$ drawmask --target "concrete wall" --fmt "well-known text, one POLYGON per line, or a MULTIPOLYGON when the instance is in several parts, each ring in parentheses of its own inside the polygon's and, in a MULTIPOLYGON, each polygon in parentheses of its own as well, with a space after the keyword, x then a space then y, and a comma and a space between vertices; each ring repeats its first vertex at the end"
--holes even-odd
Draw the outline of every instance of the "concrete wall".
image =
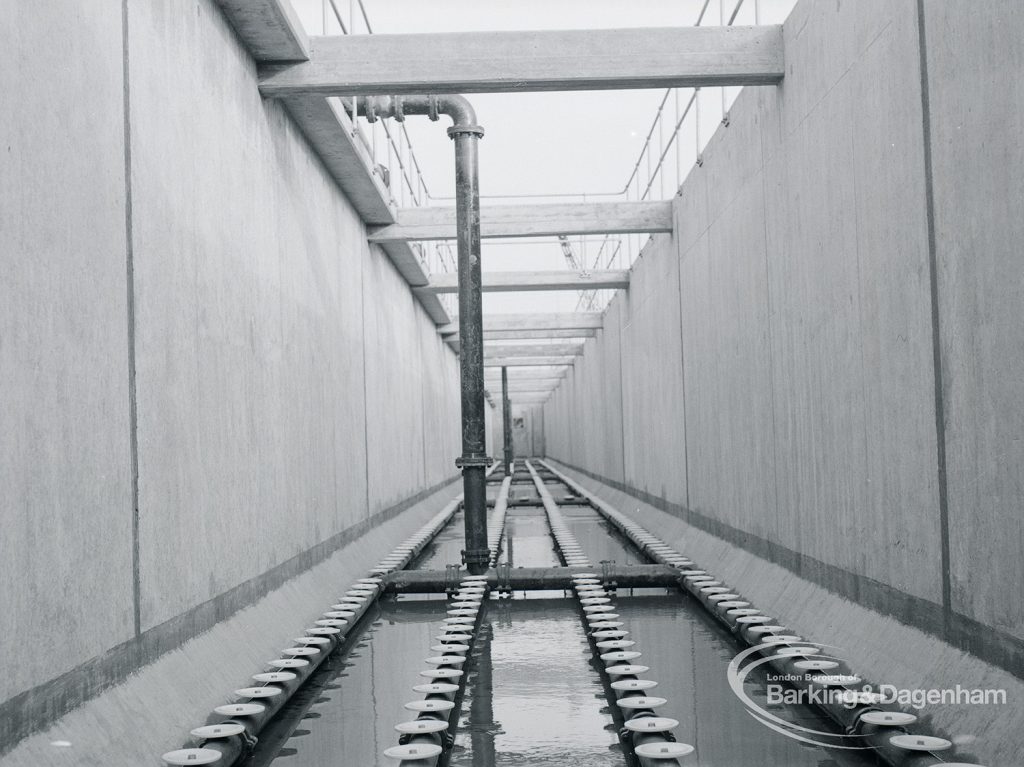
POLYGON ((517 405, 513 403, 511 408, 513 457, 518 458, 526 458, 544 455, 544 433, 543 410, 540 406, 523 404, 517 405))
POLYGON ((927 631, 1018 674, 1024 673, 1024 604, 1004 596, 1024 589, 1022 502, 1024 332, 1018 316, 1024 276, 1019 254, 1022 150, 1017 139, 1024 119, 1024 87, 1017 76, 1024 61, 1024 10, 1010 1, 967 7, 953 0, 834 2, 803 0, 785 24, 787 75, 781 87, 745 89, 677 197, 675 238, 654 238, 635 266, 631 289, 612 300, 601 333, 545 408, 548 454, 684 517, 687 521, 857 602, 927 631))
POLYGON ((3 481, 0 598, 0 655, 13 658, 28 642, 47 649, 24 657, 0 681, 4 747, 31 726, 43 723, 328 556, 378 515, 453 477, 458 445, 457 362, 382 251, 368 248, 360 221, 280 107, 258 97, 254 63, 212 1, 164 2, 90 5, 62 1, 26 8, 8 3, 0 14, 0 38, 9 41, 12 76, 3 79, 2 101, 19 106, 0 115, 0 241, 5 277, 0 288, 0 477, 3 481))

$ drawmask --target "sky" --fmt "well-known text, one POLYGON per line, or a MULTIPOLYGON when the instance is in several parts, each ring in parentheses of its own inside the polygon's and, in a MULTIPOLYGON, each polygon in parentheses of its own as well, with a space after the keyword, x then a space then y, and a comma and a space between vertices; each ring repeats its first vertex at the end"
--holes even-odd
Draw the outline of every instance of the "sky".
MULTIPOLYGON (((483 203, 581 201, 580 194, 621 193, 640 153, 665 89, 648 90, 510 94, 473 94, 470 98, 486 133, 480 144, 480 185, 483 203), (536 199, 495 199, 501 195, 538 195, 536 199), (539 195, 577 195, 573 197, 543 197, 539 195)), ((393 33, 684 26, 694 24, 705 0, 483 0, 363 0, 374 33, 393 33)), ((454 187, 453 148, 442 127, 425 119, 410 119, 405 123, 433 205, 447 204, 454 187)), ((690 116, 663 176, 652 187, 650 199, 668 199, 694 163, 697 140, 704 144, 721 119, 722 99, 720 89, 703 90, 699 140, 690 116)), ((569 268, 557 241, 548 239, 541 242, 484 240, 483 271, 546 270, 569 268)), ((486 314, 522 311, 572 311, 578 306, 578 293, 570 292, 485 294, 484 307, 486 314)), ((736 24, 754 24, 755 1, 761 23, 781 23, 795 0, 744 0, 736 24)), ((324 0, 291 0, 310 35, 324 32, 324 0)), ((355 0, 333 0, 348 28, 364 35, 367 30, 355 0)), ((614 240, 606 244, 601 259, 621 245, 618 268, 626 268, 646 237, 636 236, 631 242, 614 240)), ((576 259, 592 265, 601 245, 600 238, 586 238, 572 243, 576 259)), ((718 24, 720 11, 728 18, 738 0, 711 0, 704 24, 718 24)), ((666 105, 667 125, 675 125, 675 94, 666 105)), ((328 5, 326 33, 341 34, 328 5)), ((693 92, 682 88, 678 95, 682 109, 693 92)), ((592 196, 592 200, 623 200, 624 196, 592 196)), ((672 133, 665 128, 662 142, 672 133)))

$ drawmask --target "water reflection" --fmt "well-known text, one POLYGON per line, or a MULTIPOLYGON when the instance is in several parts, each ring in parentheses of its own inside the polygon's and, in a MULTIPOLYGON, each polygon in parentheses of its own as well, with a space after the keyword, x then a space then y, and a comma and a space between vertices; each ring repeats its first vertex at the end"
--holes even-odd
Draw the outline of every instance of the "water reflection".
POLYGON ((464 515, 463 511, 458 511, 432 541, 425 545, 421 553, 408 569, 417 570, 444 570, 447 564, 460 564, 462 560, 462 551, 465 547, 464 515))
POLYGON ((543 509, 528 507, 519 507, 508 511, 500 561, 507 561, 514 567, 536 567, 555 566, 560 564, 548 526, 543 509))
POLYGON ((613 560, 619 565, 646 564, 650 561, 638 552, 636 548, 590 507, 564 506, 562 510, 563 517, 585 553, 595 566, 603 560, 613 560))
POLYGON ((565 600, 534 600, 493 603, 489 612, 490 644, 482 650, 475 669, 469 676, 464 717, 450 762, 453 767, 563 766, 576 763, 590 767, 621 766, 625 764, 599 677, 589 664, 589 651, 578 615, 565 600))

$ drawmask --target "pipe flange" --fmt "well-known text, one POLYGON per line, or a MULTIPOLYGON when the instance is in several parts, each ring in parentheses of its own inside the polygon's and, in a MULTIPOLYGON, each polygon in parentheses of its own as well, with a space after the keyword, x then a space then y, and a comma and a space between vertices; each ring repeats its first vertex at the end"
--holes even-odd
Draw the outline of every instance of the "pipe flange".
POLYGON ((472 135, 479 138, 484 136, 484 129, 478 125, 453 125, 447 129, 447 135, 453 139, 461 135, 472 135))
POLYGON ((396 121, 401 123, 405 121, 404 106, 402 96, 396 96, 391 96, 392 110, 392 116, 396 121))
POLYGON ((456 467, 461 469, 463 468, 480 467, 485 468, 489 467, 492 462, 492 459, 486 456, 474 456, 461 456, 456 458, 455 463, 456 467))
POLYGON ((436 96, 430 95, 428 98, 428 116, 431 121, 438 121, 440 114, 438 108, 438 100, 436 96))

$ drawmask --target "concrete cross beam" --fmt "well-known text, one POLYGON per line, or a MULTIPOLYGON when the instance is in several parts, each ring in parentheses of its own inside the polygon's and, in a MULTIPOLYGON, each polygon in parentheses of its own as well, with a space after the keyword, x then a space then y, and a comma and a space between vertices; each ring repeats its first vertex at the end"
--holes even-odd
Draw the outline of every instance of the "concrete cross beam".
POLYGON ((544 367, 556 365, 572 365, 576 357, 574 356, 540 356, 536 357, 508 357, 484 358, 484 367, 489 368, 494 367, 498 368, 503 367, 544 367))
MULTIPOLYGON (((527 330, 500 330, 484 331, 484 341, 510 340, 574 339, 583 339, 595 337, 597 333, 596 329, 590 328, 588 329, 555 329, 545 330, 541 329, 527 330)), ((445 341, 457 352, 460 339, 458 333, 445 336, 445 341)))
MULTIPOLYGON (((514 386, 510 384, 509 389, 510 399, 512 395, 547 395, 554 391, 555 386, 542 387, 536 386, 527 387, 522 385, 514 386)), ((501 392, 500 388, 495 390, 488 387, 494 395, 500 398, 501 392)))
MULTIPOLYGON (((522 340, 578 338, 582 339, 595 337, 598 330, 594 328, 580 329, 573 329, 525 329, 489 330, 484 330, 484 340, 522 340)), ((457 333, 454 338, 458 339, 457 333)))
POLYGON ((583 353, 583 344, 531 344, 529 345, 508 345, 490 346, 484 345, 484 359, 488 359, 504 357, 508 358, 519 357, 558 356, 573 356, 583 353))
MULTIPOLYGON (((567 366, 560 367, 536 368, 515 368, 508 371, 509 381, 523 381, 537 379, 563 380, 568 370, 567 366)), ((488 369, 485 373, 485 380, 500 382, 500 371, 492 369, 488 369)))
MULTIPOLYGON (((523 385, 536 386, 552 386, 560 383, 565 380, 565 376, 553 376, 543 375, 521 376, 516 377, 512 375, 516 370, 530 372, 537 370, 536 368, 518 368, 509 371, 509 386, 523 385)), ((499 374, 498 376, 488 376, 484 382, 488 386, 502 386, 502 379, 499 374)), ((490 370, 494 371, 494 367, 490 370)))
MULTIPOLYGON (((486 272, 482 274, 482 291, 487 292, 522 292, 611 289, 627 288, 629 284, 629 270, 608 270, 587 273, 572 271, 486 272)), ((437 294, 446 293, 456 293, 458 289, 457 273, 430 274, 430 281, 427 286, 415 289, 420 292, 437 294)))
MULTIPOLYGON (((600 312, 571 312, 564 313, 493 314, 489 316, 485 315, 483 321, 484 332, 532 330, 576 330, 601 329, 604 315, 600 312)), ((458 334, 459 328, 457 320, 449 324, 438 328, 438 332, 442 335, 458 334)))
MULTIPOLYGON (((485 206, 481 208, 481 238, 513 238, 575 235, 642 233, 671 233, 673 229, 672 201, 643 201, 638 202, 558 203, 485 206)), ((374 242, 451 240, 456 238, 455 207, 428 207, 398 209, 395 223, 370 230, 368 240, 374 242)))
POLYGON ((260 89, 264 96, 278 97, 303 93, 342 96, 591 90, 681 87, 765 85, 779 83, 784 75, 782 26, 682 27, 660 28, 362 35, 315 37, 310 40, 309 61, 290 65, 266 65, 260 69, 260 89))

